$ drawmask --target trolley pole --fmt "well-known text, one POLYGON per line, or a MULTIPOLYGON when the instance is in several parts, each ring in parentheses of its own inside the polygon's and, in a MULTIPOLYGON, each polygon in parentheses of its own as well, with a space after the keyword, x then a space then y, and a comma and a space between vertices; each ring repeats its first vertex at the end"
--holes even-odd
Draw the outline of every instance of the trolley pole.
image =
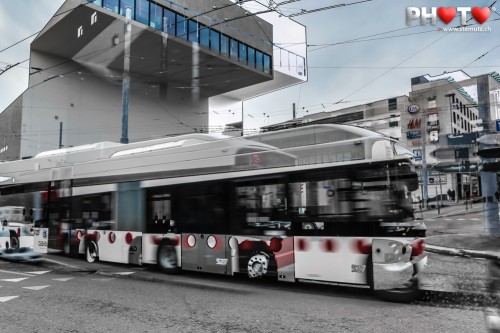
POLYGON ((128 132, 128 117, 129 99, 130 77, 130 51, 131 29, 131 16, 132 10, 130 7, 126 7, 126 15, 124 37, 125 38, 124 45, 124 66, 123 70, 122 91, 122 131, 120 141, 120 143, 126 144, 129 143, 128 132))

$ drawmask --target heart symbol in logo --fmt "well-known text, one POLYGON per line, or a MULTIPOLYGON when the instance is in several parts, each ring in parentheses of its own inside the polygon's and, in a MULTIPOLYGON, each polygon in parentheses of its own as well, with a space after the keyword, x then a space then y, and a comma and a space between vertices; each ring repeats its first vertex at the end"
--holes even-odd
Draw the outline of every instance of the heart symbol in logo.
POLYGON ((455 17, 456 15, 456 9, 453 7, 446 8, 442 7, 439 7, 437 11, 437 13, 441 20, 442 21, 446 24, 450 23, 455 17))
POLYGON ((490 14, 490 8, 488 7, 478 8, 480 7, 474 7, 471 12, 474 19, 480 24, 482 24, 489 18, 490 14))

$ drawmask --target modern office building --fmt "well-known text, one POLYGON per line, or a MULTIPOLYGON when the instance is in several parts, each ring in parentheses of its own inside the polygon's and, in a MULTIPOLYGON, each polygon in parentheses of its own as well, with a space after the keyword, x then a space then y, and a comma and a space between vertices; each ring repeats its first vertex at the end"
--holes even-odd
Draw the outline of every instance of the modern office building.
POLYGON ((210 131, 212 110, 227 108, 249 98, 306 81, 306 36, 305 27, 286 17, 281 17, 270 8, 253 5, 247 1, 243 2, 222 0, 171 0, 67 0, 51 19, 31 44, 29 85, 27 90, 0 114, 0 160, 12 160, 29 157, 43 151, 103 141, 119 141, 125 138, 122 132, 122 115, 128 110, 128 130, 125 139, 133 141, 194 132, 210 131), (277 46, 281 42, 294 42, 295 48, 286 50, 277 46))

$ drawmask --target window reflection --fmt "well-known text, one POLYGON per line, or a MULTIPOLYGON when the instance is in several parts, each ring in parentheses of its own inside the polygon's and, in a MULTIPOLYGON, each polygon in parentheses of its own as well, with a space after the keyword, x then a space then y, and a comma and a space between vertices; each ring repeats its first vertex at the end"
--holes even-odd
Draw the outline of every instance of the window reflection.
POLYGON ((200 45, 206 48, 209 48, 210 46, 210 29, 200 24, 199 27, 199 39, 200 45))
POLYGON ((265 54, 264 54, 263 58, 264 64, 264 72, 267 74, 271 74, 271 57, 269 55, 265 54))
POLYGON ((118 13, 118 0, 104 0, 103 5, 103 7, 116 13, 118 13))
POLYGON ((239 44, 237 40, 231 38, 230 41, 230 58, 236 60, 238 59, 238 50, 239 44))
POLYGON ((245 64, 247 63, 247 45, 246 45, 243 43, 239 43, 239 62, 245 64))
POLYGON ((147 0, 136 0, 136 20, 139 22, 147 25, 149 22, 149 6, 150 2, 147 0))
POLYGON ((255 68, 255 49, 251 47, 248 47, 247 52, 248 62, 248 66, 255 68))
POLYGON ((225 56, 229 56, 229 37, 228 37, 225 35, 221 35, 220 45, 221 47, 221 54, 225 56))
POLYGON ((187 18, 180 14, 176 14, 176 36, 185 39, 187 39, 187 18))
POLYGON ((189 31, 188 36, 189 41, 198 42, 198 22, 197 22, 193 20, 189 20, 188 23, 188 27, 189 31))
POLYGON ((219 53, 221 49, 220 46, 221 35, 220 32, 213 30, 211 30, 210 33, 210 48, 211 50, 216 52, 219 53))
POLYGON ((135 19, 135 14, 134 16, 135 11, 134 4, 134 0, 121 0, 120 3, 120 10, 119 14, 123 16, 126 16, 126 8, 129 7, 131 11, 131 19, 135 19))
POLYGON ((263 69, 263 53, 259 51, 256 51, 256 69, 262 71, 263 69))
POLYGON ((168 9, 164 9, 163 16, 163 31, 171 35, 176 35, 176 14, 168 9))
POLYGON ((162 9, 159 5, 152 3, 151 2, 150 9, 150 20, 149 25, 154 28, 158 29, 162 29, 162 22, 163 14, 162 9))

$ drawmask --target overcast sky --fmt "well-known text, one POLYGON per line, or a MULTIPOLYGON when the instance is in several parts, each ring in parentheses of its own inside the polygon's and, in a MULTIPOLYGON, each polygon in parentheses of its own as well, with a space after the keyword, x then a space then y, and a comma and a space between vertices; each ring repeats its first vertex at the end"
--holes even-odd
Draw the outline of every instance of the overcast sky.
MULTIPOLYGON (((377 100, 408 94, 410 89, 410 78, 424 74, 437 75, 447 71, 462 70, 473 76, 500 70, 500 1, 492 7, 499 12, 492 11, 487 21, 480 25, 468 13, 469 23, 491 30, 487 32, 444 32, 439 28, 459 26, 459 15, 446 26, 438 19, 436 26, 428 23, 424 26, 416 20, 411 28, 406 25, 406 7, 413 7, 479 7, 489 7, 496 0, 463 0, 437 1, 406 0, 402 1, 386 0, 374 0, 352 5, 299 16, 293 18, 307 27, 309 81, 305 83, 245 102, 243 115, 246 128, 254 128, 290 119, 292 115, 292 103, 296 103, 299 116, 324 111, 328 111, 377 100), (362 38, 369 41, 353 41, 362 38)), ((14 1, 2 0, 0 4, 0 51, 40 30, 64 1, 60 0, 30 0, 14 1)), ((0 111, 4 109, 26 89, 28 80, 28 64, 27 62, 0 75, 0 111)), ((314 9, 344 3, 355 3, 361 0, 302 0, 280 7, 284 14, 298 13, 303 9, 314 9)), ((0 69, 29 58, 29 39, 0 53, 0 69)), ((235 115, 227 118, 228 122, 240 120, 235 115)))

